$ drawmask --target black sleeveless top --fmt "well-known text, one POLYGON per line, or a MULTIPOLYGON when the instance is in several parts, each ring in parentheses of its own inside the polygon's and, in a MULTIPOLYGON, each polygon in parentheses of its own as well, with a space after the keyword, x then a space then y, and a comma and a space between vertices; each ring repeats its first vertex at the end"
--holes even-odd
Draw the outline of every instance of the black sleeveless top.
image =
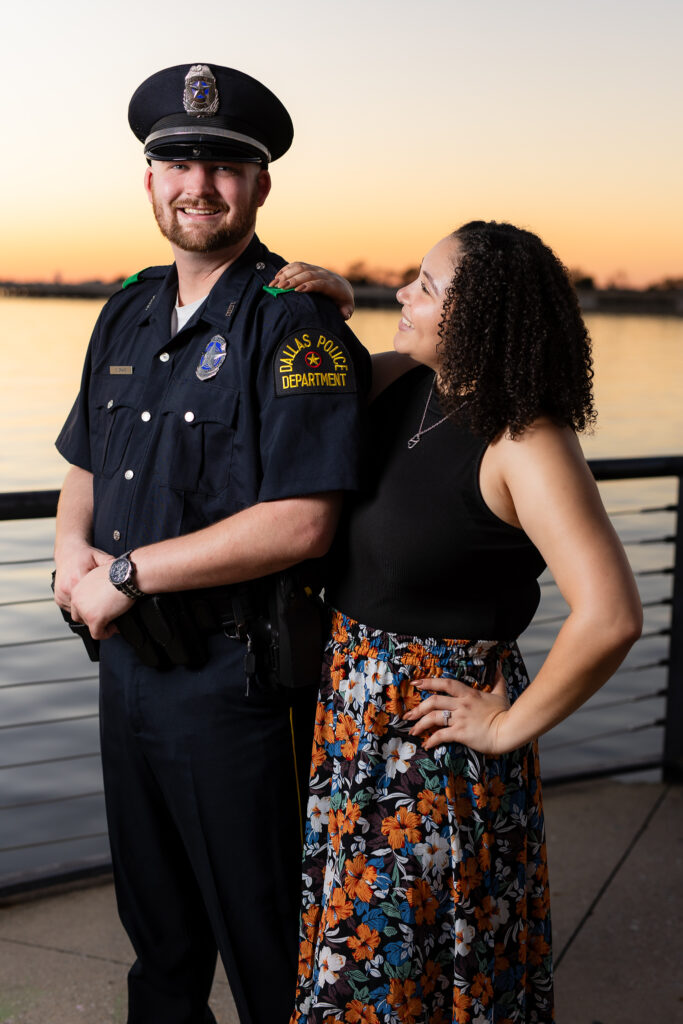
POLYGON ((407 372, 381 393, 370 409, 366 451, 362 455, 364 478, 360 493, 349 496, 330 556, 326 596, 329 604, 366 625, 391 632, 426 637, 513 640, 527 627, 537 607, 540 593, 537 579, 546 563, 523 531, 503 522, 486 506, 479 488, 479 467, 488 443, 447 420, 430 430, 443 416, 435 393, 429 402, 419 442, 409 450, 407 442, 418 430, 435 375, 428 368, 420 367, 407 372))

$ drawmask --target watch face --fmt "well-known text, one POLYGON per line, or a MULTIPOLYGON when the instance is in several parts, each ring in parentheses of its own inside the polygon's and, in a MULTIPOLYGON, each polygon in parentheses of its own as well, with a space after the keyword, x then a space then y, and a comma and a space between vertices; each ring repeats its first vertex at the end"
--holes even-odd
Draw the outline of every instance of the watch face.
POLYGON ((122 557, 117 559, 111 564, 109 574, 110 581, 114 584, 124 583, 130 577, 130 563, 127 558, 122 557))

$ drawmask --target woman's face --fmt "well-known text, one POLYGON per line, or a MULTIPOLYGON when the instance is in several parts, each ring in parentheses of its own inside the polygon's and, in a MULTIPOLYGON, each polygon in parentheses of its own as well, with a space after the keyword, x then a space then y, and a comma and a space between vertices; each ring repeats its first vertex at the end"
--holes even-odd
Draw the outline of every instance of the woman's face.
POLYGON ((440 339, 438 332, 446 291, 453 277, 460 251, 459 242, 450 236, 438 242, 425 256, 416 280, 398 290, 397 299, 402 306, 402 315, 394 341, 396 351, 409 355, 415 360, 437 370, 437 346, 440 339))

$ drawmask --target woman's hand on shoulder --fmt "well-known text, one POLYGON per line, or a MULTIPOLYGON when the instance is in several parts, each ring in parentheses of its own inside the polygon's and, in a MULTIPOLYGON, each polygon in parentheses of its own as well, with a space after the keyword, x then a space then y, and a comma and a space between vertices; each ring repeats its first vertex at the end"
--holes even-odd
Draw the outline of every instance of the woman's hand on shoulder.
POLYGON ((281 268, 270 283, 271 287, 290 288, 300 292, 318 292, 326 295, 332 299, 338 307, 345 319, 349 319, 355 309, 355 301, 352 287, 347 279, 325 268, 300 261, 294 261, 281 268))

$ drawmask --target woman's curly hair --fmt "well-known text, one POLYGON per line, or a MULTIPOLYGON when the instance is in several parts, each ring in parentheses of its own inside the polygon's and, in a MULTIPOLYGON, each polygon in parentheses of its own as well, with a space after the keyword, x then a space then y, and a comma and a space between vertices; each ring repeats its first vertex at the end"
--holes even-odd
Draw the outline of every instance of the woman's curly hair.
POLYGON ((593 369, 590 338, 580 313, 576 295, 565 268, 537 235, 506 223, 471 221, 451 235, 461 250, 452 281, 447 289, 439 331, 439 392, 444 411, 476 434, 491 440, 504 430, 513 439, 542 414, 582 432, 596 419, 592 393, 593 369))

